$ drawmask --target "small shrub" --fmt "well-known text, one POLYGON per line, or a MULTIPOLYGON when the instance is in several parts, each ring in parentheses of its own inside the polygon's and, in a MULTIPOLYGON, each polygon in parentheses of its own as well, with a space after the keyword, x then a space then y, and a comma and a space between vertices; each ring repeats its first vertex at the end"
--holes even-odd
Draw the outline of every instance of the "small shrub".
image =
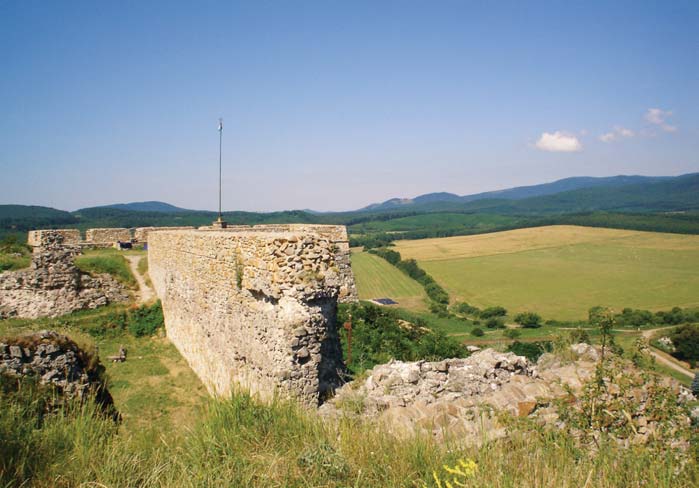
POLYGON ((675 347, 675 351, 672 355, 679 359, 688 361, 693 368, 698 360, 699 362, 699 326, 687 324, 679 327, 672 333, 670 337, 675 347))
POLYGON ((590 344, 590 338, 589 334, 587 330, 580 328, 572 330, 568 333, 570 343, 572 344, 585 343, 590 344))
POLYGON ((464 303, 457 303, 453 306, 453 310, 457 313, 469 316, 477 316, 481 313, 480 309, 467 303, 463 302, 464 303))
POLYGON ((509 345, 507 350, 521 356, 525 356, 529 360, 534 362, 538 360, 540 356, 546 352, 551 352, 553 348, 551 342, 537 342, 525 343, 516 341, 509 345))
POLYGON ((503 317, 507 315, 507 310, 500 306, 496 306, 492 307, 488 307, 480 312, 480 316, 482 319, 486 319, 494 317, 503 317))
POLYGON ((130 333, 137 337, 153 335, 157 329, 164 325, 164 320, 162 312, 161 302, 159 301, 152 305, 143 305, 138 308, 131 311, 128 315, 128 329, 130 333))
POLYGON ((514 319, 515 322, 525 328, 537 328, 541 327, 541 318, 538 314, 531 312, 523 312, 516 315, 514 319))
POLYGON ((508 329, 502 334, 506 337, 512 339, 516 339, 520 337, 521 336, 521 332, 519 330, 515 329, 508 329))
POLYGON ((485 323, 486 327, 493 329, 498 329, 505 328, 504 320, 500 317, 491 317, 487 319, 485 323))
POLYGON ((484 336, 484 332, 482 329, 478 328, 474 328, 471 332, 471 336, 472 335, 476 337, 480 337, 484 336))

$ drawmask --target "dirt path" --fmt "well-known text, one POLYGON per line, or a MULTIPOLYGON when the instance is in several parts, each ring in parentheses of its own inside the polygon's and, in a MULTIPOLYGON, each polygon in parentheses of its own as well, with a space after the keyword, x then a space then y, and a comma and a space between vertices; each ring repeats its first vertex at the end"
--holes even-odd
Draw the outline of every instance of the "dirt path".
MULTIPOLYGON (((659 362, 673 369, 678 372, 687 376, 694 379, 694 374, 692 371, 685 368, 681 366, 675 361, 670 359, 664 355, 664 353, 657 351, 651 346, 650 352, 655 358, 659 362)), ((650 340, 654 333, 660 330, 674 328, 672 327, 665 327, 663 328, 659 328, 646 330, 642 332, 642 335, 645 339, 650 340)))
POLYGON ((138 270, 138 263, 143 256, 139 255, 125 255, 125 257, 129 263, 132 272, 138 283, 139 291, 137 294, 139 304, 149 303, 154 299, 155 295, 154 290, 148 286, 143 275, 140 274, 138 270))

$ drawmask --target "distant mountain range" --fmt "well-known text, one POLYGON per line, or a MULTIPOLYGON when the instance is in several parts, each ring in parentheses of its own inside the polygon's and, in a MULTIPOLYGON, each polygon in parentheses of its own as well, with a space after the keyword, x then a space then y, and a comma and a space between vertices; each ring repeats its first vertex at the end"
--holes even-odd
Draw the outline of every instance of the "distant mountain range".
MULTIPOLYGON (((184 209, 164 202, 154 201, 147 201, 145 202, 135 202, 123 204, 115 204, 103 206, 106 208, 111 208, 128 211, 151 212, 167 213, 190 212, 193 210, 184 209)), ((100 207, 91 207, 95 209, 100 207)))
POLYGON ((461 203, 466 203, 479 200, 490 199, 520 200, 527 198, 549 195, 586 188, 605 187, 617 187, 634 184, 653 183, 670 180, 677 177, 665 177, 631 176, 621 175, 609 177, 571 177, 548 183, 530 186, 525 186, 461 196, 451 193, 444 192, 424 194, 411 199, 407 198, 393 198, 381 203, 373 204, 363 208, 358 211, 373 211, 390 210, 413 205, 430 204, 438 202, 461 203))
MULTIPOLYGON (((675 177, 617 176, 603 178, 583 177, 568 178, 549 183, 461 196, 449 193, 430 193, 410 199, 393 199, 349 212, 317 212, 310 210, 300 210, 266 213, 244 212, 224 212, 225 218, 235 224, 276 223, 304 223, 343 224, 356 227, 356 232, 365 232, 358 226, 370 222, 386 222, 404 217, 425 214, 425 218, 420 220, 426 225, 439 226, 440 219, 434 214, 452 214, 494 216, 504 216, 508 222, 537 222, 561 216, 594 212, 677 215, 687 213, 686 218, 699 220, 699 172, 675 177)), ((140 226, 207 225, 215 218, 216 212, 188 210, 163 202, 147 201, 86 208, 70 212, 40 206, 0 205, 0 234, 18 233, 37 228, 64 227, 136 227, 140 226)), ((615 220, 604 217, 605 226, 614 226, 615 220)))

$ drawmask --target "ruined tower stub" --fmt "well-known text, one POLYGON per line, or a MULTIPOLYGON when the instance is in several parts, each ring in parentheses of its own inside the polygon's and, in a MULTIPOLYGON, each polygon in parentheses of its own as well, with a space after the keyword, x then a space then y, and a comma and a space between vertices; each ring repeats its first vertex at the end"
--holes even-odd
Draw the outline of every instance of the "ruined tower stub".
POLYGON ((339 373, 343 367, 336 321, 336 306, 343 279, 336 259, 337 245, 333 242, 332 231, 343 233, 335 226, 285 226, 277 228, 242 228, 156 231, 149 234, 149 273, 163 305, 167 335, 213 394, 226 395, 237 385, 268 398, 276 391, 295 397, 305 404, 316 406, 339 382, 339 373))

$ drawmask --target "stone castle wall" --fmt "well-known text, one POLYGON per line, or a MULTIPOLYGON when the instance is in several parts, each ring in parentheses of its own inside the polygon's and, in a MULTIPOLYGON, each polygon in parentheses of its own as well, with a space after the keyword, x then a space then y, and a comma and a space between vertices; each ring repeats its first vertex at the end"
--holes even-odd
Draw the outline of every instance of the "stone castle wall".
POLYGON ((68 245, 78 245, 82 240, 82 239, 79 229, 57 229, 53 230, 33 230, 28 232, 27 244, 34 247, 36 246, 40 246, 45 235, 61 235, 63 239, 63 244, 68 245))
POLYGON ((195 229, 191 226, 178 226, 176 227, 139 227, 135 229, 134 234, 134 240, 138 243, 148 243, 148 235, 150 232, 164 230, 184 230, 195 229))
MULTIPOLYGON (((334 255, 335 263, 338 269, 341 283, 338 298, 339 303, 355 302, 359 300, 350 261, 350 251, 349 240, 346 227, 339 225, 293 224, 263 224, 251 226, 239 225, 229 226, 223 231, 230 232, 270 232, 293 233, 314 233, 329 241, 331 245, 331 250, 334 255)), ((202 230, 213 228, 201 227, 202 230)))
POLYGON ((111 245, 118 241, 127 242, 131 240, 131 233, 130 229, 124 228, 95 228, 86 230, 86 237, 85 242, 86 244, 107 245, 111 245))
POLYGON ((336 318, 336 307, 342 279, 336 258, 336 246, 330 236, 343 234, 341 230, 286 226, 280 229, 234 228, 222 230, 197 230, 159 231, 149 235, 149 275, 162 302, 168 336, 213 394, 227 395, 236 384, 266 398, 276 390, 297 398, 307 405, 317 405, 339 384, 339 373, 343 368, 336 318))

